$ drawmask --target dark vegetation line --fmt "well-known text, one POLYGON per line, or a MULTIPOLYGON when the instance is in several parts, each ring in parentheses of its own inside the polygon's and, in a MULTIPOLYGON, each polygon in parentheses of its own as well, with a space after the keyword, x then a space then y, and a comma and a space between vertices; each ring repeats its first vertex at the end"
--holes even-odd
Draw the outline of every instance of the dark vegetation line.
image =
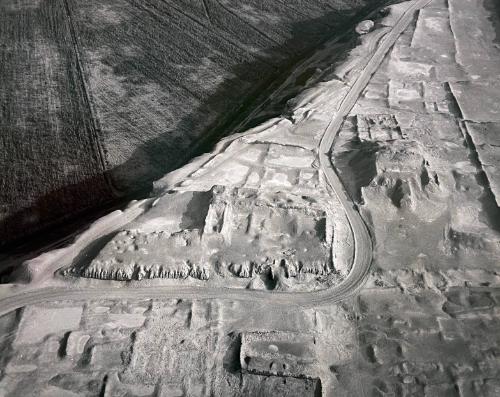
MULTIPOLYGON (((185 84, 180 83, 178 79, 167 74, 163 74, 162 76, 167 79, 172 83, 199 101, 202 101, 203 99, 200 95, 193 91, 185 84)), ((150 8, 152 7, 145 6, 143 1, 136 3, 137 8, 141 9, 151 15, 151 17, 161 23, 163 23, 163 18, 154 10, 150 8)), ((151 58, 155 59, 158 63, 162 64, 162 59, 150 53, 147 55, 151 58)), ((137 69, 134 64, 129 66, 132 66, 137 69)), ((184 33, 189 34, 188 31, 184 33)), ((178 27, 181 29, 183 27, 178 27)))
MULTIPOLYGON (((253 25, 251 24, 233 11, 228 8, 218 0, 214 0, 217 4, 227 12, 234 16, 259 34, 263 37, 272 42, 279 47, 283 45, 280 43, 253 25)), ((293 54, 295 54, 296 56, 296 54, 293 50, 293 54)))
POLYGON ((205 12, 206 17, 210 24, 212 24, 212 21, 209 9, 207 2, 207 0, 201 0, 202 2, 203 7, 205 12))
POLYGON ((81 56, 79 48, 78 39, 71 12, 68 2, 68 0, 63 0, 64 5, 68 21, 72 44, 74 50, 77 66, 77 73, 83 95, 84 101, 87 108, 91 125, 90 128, 84 128, 89 131, 90 136, 90 140, 92 143, 102 169, 106 182, 111 190, 114 190, 113 182, 106 172, 107 168, 107 164, 104 153, 104 149, 101 144, 100 129, 99 121, 95 114, 87 85, 83 68, 81 61, 81 56))
MULTIPOLYGON (((310 16, 309 16, 295 7, 290 4, 287 0, 274 0, 277 2, 281 4, 287 8, 291 10, 298 15, 300 15, 304 17, 305 18, 310 18, 310 16)), ((319 24, 326 27, 331 28, 333 27, 333 25, 320 21, 319 20, 319 24)))
MULTIPOLYGON (((178 7, 175 3, 169 0, 160 0, 163 2, 169 7, 188 18, 194 22, 198 25, 203 28, 209 27, 201 21, 192 15, 178 7)), ((223 30, 219 30, 220 35, 218 37, 220 38, 242 52, 243 53, 248 53, 248 50, 240 45, 229 37, 223 30)), ((264 57, 254 53, 251 53, 252 57, 265 64, 273 68, 277 68, 269 60, 264 57)), ((192 35, 189 36, 193 37, 192 35)))
MULTIPOLYGON (((165 23, 165 19, 158 11, 158 7, 150 2, 144 5, 144 1, 136 3, 137 7, 150 14, 153 19, 157 20, 161 24, 165 23)), ((185 91, 200 102, 204 102, 204 98, 192 90, 187 86, 174 77, 164 75, 167 79, 185 91)), ((191 20, 201 27, 205 29, 209 27, 187 13, 172 4, 165 2, 165 4, 191 20)), ((181 24, 173 22, 177 19, 173 18, 173 21, 169 21, 169 23, 173 23, 188 36, 196 40, 196 37, 190 32, 184 28, 181 24)), ((228 42, 240 51, 249 54, 246 50, 237 45, 232 41, 227 39, 224 41, 228 42)), ((276 66, 271 64, 263 58, 251 54, 251 56, 265 63, 271 67, 276 68, 276 66)), ((150 54, 150 56, 161 63, 161 59, 150 54)), ((174 15, 166 9, 165 12, 170 16, 174 17, 174 15)))

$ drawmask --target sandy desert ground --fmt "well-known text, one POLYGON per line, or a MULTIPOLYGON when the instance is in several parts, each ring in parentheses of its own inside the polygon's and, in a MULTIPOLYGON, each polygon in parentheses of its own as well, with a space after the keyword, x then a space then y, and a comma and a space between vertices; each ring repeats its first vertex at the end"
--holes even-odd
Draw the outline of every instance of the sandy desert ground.
MULTIPOLYGON (((213 149, 156 180, 152 195, 106 215, 58 247, 6 258, 2 264, 7 271, 0 286, 0 395, 11 396, 419 396, 494 397, 500 395, 500 192, 498 138, 500 119, 500 6, 491 0, 411 0, 376 9, 346 34, 349 40, 331 37, 289 72, 263 103, 249 111, 239 124, 251 127, 221 139, 213 149)), ((155 17, 168 12, 157 7, 155 17)), ((206 11, 212 2, 202 2, 206 11)))

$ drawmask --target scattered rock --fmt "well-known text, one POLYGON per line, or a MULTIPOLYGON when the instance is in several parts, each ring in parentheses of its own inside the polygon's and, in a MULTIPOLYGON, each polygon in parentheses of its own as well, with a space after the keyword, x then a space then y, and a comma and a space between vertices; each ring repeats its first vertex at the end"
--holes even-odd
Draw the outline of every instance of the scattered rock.
POLYGON ((365 20, 361 22, 356 26, 355 30, 358 34, 362 35, 366 34, 370 32, 374 29, 374 22, 371 20, 365 20))

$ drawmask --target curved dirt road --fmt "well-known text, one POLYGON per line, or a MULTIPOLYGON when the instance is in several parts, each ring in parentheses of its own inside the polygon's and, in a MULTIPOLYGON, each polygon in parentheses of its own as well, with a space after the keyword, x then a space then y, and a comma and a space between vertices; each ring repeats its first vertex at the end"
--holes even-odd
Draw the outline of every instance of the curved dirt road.
POLYGON ((235 289, 215 289, 202 287, 140 286, 131 286, 111 287, 107 286, 82 288, 74 287, 41 287, 19 286, 10 288, 5 284, 0 297, 0 315, 24 306, 45 301, 64 300, 121 299, 176 298, 203 299, 223 299, 261 302, 276 305, 280 304, 297 305, 304 307, 335 303, 359 291, 369 271, 372 258, 372 242, 367 227, 346 191, 334 169, 329 157, 330 150, 334 140, 343 122, 372 76, 381 64, 384 58, 399 36, 409 25, 416 11, 428 4, 431 0, 413 0, 394 26, 381 40, 378 47, 342 101, 337 112, 333 116, 319 145, 319 155, 320 165, 333 192, 344 207, 354 238, 354 256, 352 268, 345 280, 337 286, 319 291, 294 293, 235 289))

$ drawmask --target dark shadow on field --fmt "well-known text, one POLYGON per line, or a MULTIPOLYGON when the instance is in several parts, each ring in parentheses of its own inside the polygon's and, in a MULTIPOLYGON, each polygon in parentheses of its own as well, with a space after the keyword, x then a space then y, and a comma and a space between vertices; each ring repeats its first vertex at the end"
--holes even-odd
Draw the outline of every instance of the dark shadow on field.
MULTIPOLYGON (((342 33, 349 32, 342 37, 346 52, 355 46, 357 39, 352 33, 353 20, 359 19, 358 14, 367 14, 365 9, 357 14, 345 12, 329 12, 320 18, 305 20, 293 25, 290 33, 290 38, 278 46, 274 46, 259 52, 259 59, 266 59, 272 64, 272 68, 260 62, 244 62, 238 64, 229 70, 234 77, 221 82, 213 93, 202 100, 201 105, 191 110, 188 116, 181 119, 174 130, 149 140, 137 148, 126 162, 112 169, 109 173, 120 189, 129 190, 129 182, 123 176, 135 171, 133 184, 141 184, 143 188, 150 187, 152 182, 160 178, 167 173, 182 166, 198 155, 209 152, 221 138, 234 132, 235 127, 244 120, 246 116, 288 77, 288 72, 301 60, 308 57, 324 41, 342 33), (194 135, 189 143, 184 142, 184 136, 192 131, 203 131, 194 135), (204 119, 213 114, 217 115, 216 121, 206 126, 204 119), (139 167, 146 162, 150 163, 148 167, 139 167)), ((115 54, 122 57, 121 66, 113 71, 126 81, 132 81, 137 78, 134 72, 125 65, 137 65, 142 60, 132 55, 128 58, 115 54)), ((265 119, 280 115, 286 104, 285 101, 301 90, 307 79, 298 79, 292 93, 279 104, 273 104, 274 113, 266 112, 265 119)), ((146 73, 152 82, 168 92, 170 83, 163 78, 161 73, 146 73)), ((154 57, 155 48, 146 48, 143 57, 154 57)), ((244 126, 251 127, 264 120, 259 119, 244 126)))
MULTIPOLYGON (((83 228, 109 210, 123 207, 128 200, 147 197, 152 187, 152 182, 169 172, 185 164, 198 155, 210 151, 220 138, 233 132, 235 127, 272 91, 286 79, 287 73, 302 59, 306 58, 324 41, 347 31, 352 32, 353 23, 383 2, 378 1, 358 9, 356 14, 351 10, 329 12, 320 18, 305 20, 292 25, 290 38, 278 46, 273 46, 259 53, 262 58, 273 59, 279 54, 289 54, 273 67, 272 73, 265 75, 259 72, 258 65, 252 62, 240 63, 230 70, 234 77, 222 81, 214 92, 204 99, 199 107, 190 110, 189 115, 181 120, 176 130, 187 131, 200 130, 199 115, 212 114, 217 115, 215 122, 202 128, 201 138, 183 147, 168 133, 146 142, 135 150, 126 162, 95 177, 57 189, 37 199, 30 208, 21 209, 0 222, 0 246, 8 258, 13 253, 25 252, 52 244, 83 228), (123 186, 120 181, 129 173, 134 173, 134 179, 123 186), (246 82, 243 89, 235 96, 235 90, 242 86, 242 81, 246 82), (115 186, 108 186, 106 180, 114 182, 115 186), (145 162, 151 165, 147 168, 141 167, 145 162), (95 192, 105 192, 90 197, 95 192), (247 80, 249 75, 253 76, 251 81, 247 80)), ((342 37, 347 51, 339 56, 339 61, 356 43, 355 35, 347 33, 342 37)), ((163 81, 159 72, 155 81, 150 81, 168 91, 170 82, 163 81)), ((295 92, 299 92, 307 79, 296 80, 295 92)), ((125 69, 116 69, 115 73, 133 79, 125 69)), ((120 53, 125 63, 139 62, 132 56, 128 58, 120 53)), ((251 120, 246 126, 256 124, 251 120)), ((274 104, 277 114, 280 108, 274 104)), ((285 106, 286 97, 280 105, 285 106)))

